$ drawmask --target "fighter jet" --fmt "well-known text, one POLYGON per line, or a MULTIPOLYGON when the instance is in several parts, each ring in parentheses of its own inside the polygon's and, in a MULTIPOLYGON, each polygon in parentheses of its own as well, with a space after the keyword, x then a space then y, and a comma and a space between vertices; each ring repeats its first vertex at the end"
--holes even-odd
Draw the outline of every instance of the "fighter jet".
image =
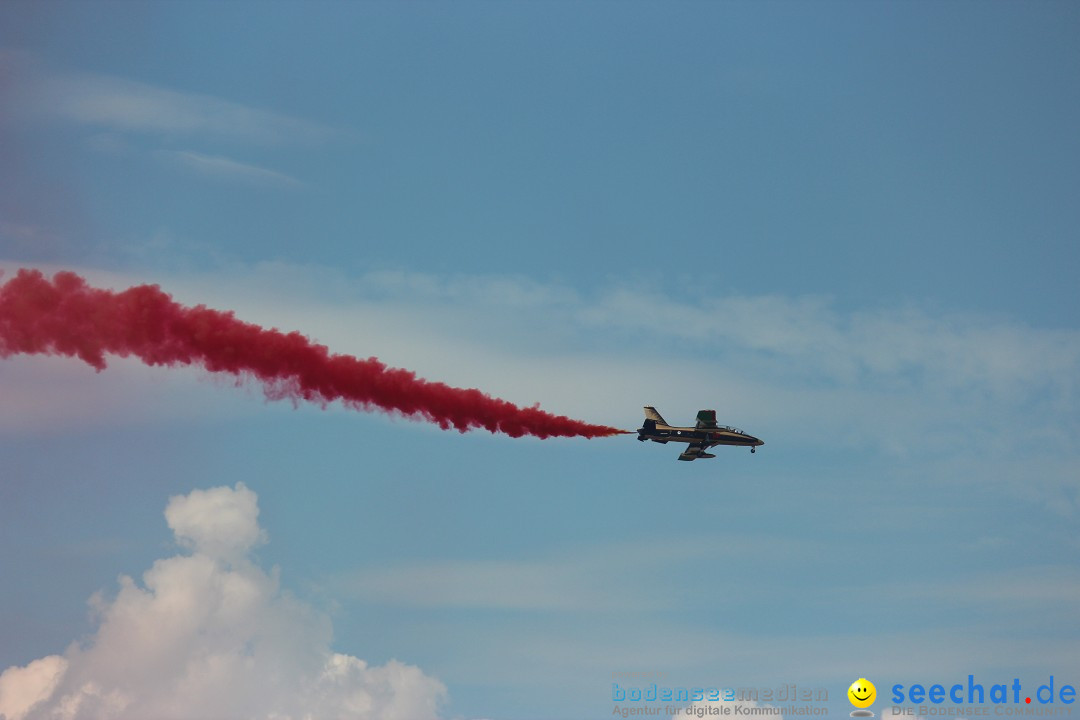
POLYGON ((734 427, 717 425, 715 410, 699 410, 695 427, 673 427, 668 424, 653 406, 645 406, 644 410, 645 416, 643 427, 638 430, 638 440, 643 442, 647 440, 664 444, 672 441, 688 443, 688 448, 678 456, 679 461, 691 461, 701 458, 712 458, 716 455, 704 451, 718 445, 749 446, 752 453, 756 451, 756 447, 763 445, 763 441, 734 427))

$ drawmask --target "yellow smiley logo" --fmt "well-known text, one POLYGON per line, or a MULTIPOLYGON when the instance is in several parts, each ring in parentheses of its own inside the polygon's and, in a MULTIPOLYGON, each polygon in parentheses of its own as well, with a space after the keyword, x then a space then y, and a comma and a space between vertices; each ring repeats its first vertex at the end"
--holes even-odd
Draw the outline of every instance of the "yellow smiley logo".
POLYGON ((871 682, 864 678, 861 678, 852 683, 848 690, 848 697, 853 706, 857 708, 866 708, 873 704, 876 697, 876 688, 871 682))

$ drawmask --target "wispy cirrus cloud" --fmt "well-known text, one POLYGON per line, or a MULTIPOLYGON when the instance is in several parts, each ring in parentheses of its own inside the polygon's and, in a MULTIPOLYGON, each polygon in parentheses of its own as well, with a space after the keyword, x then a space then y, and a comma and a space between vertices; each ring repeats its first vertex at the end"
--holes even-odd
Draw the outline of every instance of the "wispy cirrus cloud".
POLYGON ((42 80, 37 93, 39 111, 65 120, 114 131, 177 135, 206 135, 258 143, 313 142, 325 140, 336 134, 334 130, 322 124, 200 93, 186 92, 107 75, 90 73, 51 74, 42 80))
POLYGON ((703 351, 731 362, 743 357, 760 371, 772 369, 796 380, 826 381, 840 385, 882 384, 886 387, 930 386, 956 391, 976 389, 998 393, 1017 393, 1041 387, 1056 390, 1063 400, 1073 398, 1080 373, 1080 332, 1070 328, 1038 328, 1010 318, 929 310, 916 305, 843 311, 825 296, 729 295, 680 299, 662 291, 614 286, 587 295, 568 287, 512 276, 449 276, 397 271, 377 271, 365 275, 351 286, 369 297, 392 301, 477 308, 513 308, 516 323, 538 314, 548 318, 549 324, 583 336, 599 333, 614 344, 631 337, 647 346, 659 342, 677 342, 691 356, 703 351))
POLYGON ((14 125, 48 121, 83 129, 82 146, 99 154, 113 155, 148 152, 204 177, 265 187, 296 188, 303 183, 288 173, 269 166, 282 160, 273 153, 280 148, 299 145, 312 146, 348 137, 346 132, 319 122, 199 92, 192 92, 104 74, 49 68, 30 54, 9 52, 0 55, 0 70, 10 77, 4 92, 14 125), (249 155, 256 146, 263 157, 256 161, 237 159, 249 155), (200 146, 212 145, 213 152, 206 152, 200 146))
POLYGON ((1009 319, 951 313, 933 313, 916 306, 840 312, 827 297, 747 296, 707 297, 694 301, 676 300, 662 294, 618 289, 604 294, 579 311, 578 318, 585 325, 626 330, 693 342, 702 346, 721 345, 754 355, 797 361, 803 369, 842 383, 856 383, 870 375, 876 380, 909 381, 916 379, 957 389, 976 385, 1002 392, 1017 386, 1053 385, 1058 390, 1072 393, 1080 360, 1080 334, 1072 329, 1037 329, 1009 319))
POLYGON ((191 151, 162 151, 161 156, 169 161, 201 175, 227 181, 232 181, 261 186, 272 186, 284 188, 299 188, 303 183, 297 179, 284 173, 221 156, 204 154, 191 151))
POLYGON ((573 552, 529 559, 468 559, 398 565, 390 568, 371 568, 352 571, 331 581, 336 593, 364 603, 425 608, 479 609, 531 612, 568 612, 648 611, 669 606, 672 600, 660 583, 644 588, 639 580, 643 572, 656 579, 667 569, 705 558, 732 557, 751 548, 759 555, 772 557, 810 551, 782 540, 740 537, 724 539, 724 544, 683 539, 648 543, 625 542, 588 548, 575 548, 573 552))

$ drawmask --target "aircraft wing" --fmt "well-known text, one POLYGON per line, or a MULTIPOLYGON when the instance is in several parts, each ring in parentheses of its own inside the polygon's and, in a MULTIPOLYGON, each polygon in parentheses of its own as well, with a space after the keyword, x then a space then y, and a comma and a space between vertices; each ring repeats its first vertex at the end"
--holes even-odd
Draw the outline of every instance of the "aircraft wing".
POLYGON ((679 461, 692 461, 701 458, 711 458, 716 456, 705 451, 709 446, 703 443, 694 443, 689 445, 685 451, 677 457, 679 461))
POLYGON ((699 429, 716 428, 717 426, 715 410, 700 410, 697 415, 696 428, 699 429))

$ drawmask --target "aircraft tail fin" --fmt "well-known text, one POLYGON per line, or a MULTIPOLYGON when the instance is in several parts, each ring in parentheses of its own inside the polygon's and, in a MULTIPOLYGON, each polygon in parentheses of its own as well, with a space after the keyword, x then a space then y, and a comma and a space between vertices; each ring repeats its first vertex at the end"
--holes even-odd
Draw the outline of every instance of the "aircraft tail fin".
POLYGON ((645 406, 644 409, 645 418, 654 422, 655 423, 663 425, 669 425, 653 406, 645 406))

